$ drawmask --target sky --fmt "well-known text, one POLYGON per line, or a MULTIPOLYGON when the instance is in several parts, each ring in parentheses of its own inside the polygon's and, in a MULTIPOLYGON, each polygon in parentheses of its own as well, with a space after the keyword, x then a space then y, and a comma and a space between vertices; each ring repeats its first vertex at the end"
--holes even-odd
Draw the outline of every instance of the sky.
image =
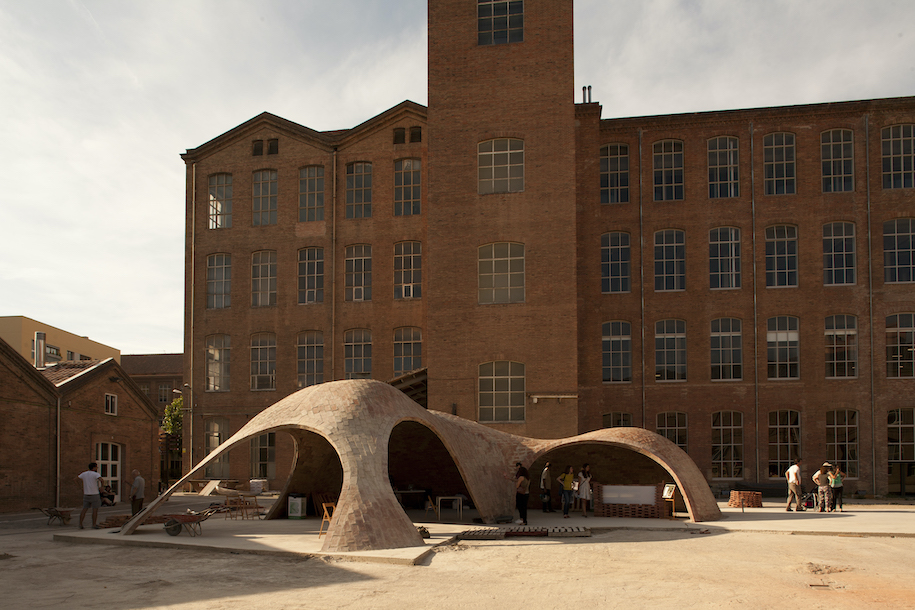
MULTIPOLYGON (((164 0, 127 2, 112 0, 0 0, 0 261, 0 315, 23 315, 131 353, 181 352, 183 348, 185 167, 179 155, 265 111, 318 130, 350 128, 407 99, 426 104, 426 0, 164 0)), ((581 85, 592 85, 592 101, 602 103, 604 118, 814 103, 915 95, 915 1, 899 0, 575 0, 575 101, 581 102, 581 85)))

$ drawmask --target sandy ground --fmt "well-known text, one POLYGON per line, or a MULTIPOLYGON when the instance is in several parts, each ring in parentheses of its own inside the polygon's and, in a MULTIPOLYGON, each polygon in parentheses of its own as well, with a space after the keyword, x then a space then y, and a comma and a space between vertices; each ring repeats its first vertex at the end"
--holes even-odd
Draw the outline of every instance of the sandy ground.
POLYGON ((852 608, 872 607, 915 608, 915 538, 828 536, 733 532, 700 533, 693 531, 615 531, 584 538, 550 539, 541 538, 464 542, 438 548, 421 566, 407 566, 180 550, 72 544, 52 541, 49 531, 6 531, 0 534, 0 587, 6 608, 179 608, 183 609, 240 608, 552 608, 641 608, 651 606, 683 608, 739 607, 852 608))

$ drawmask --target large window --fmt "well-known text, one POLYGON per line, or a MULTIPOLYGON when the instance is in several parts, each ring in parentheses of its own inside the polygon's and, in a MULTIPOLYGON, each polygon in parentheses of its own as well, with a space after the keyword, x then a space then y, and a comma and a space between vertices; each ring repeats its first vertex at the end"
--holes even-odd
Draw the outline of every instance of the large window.
POLYGON ((736 411, 720 411, 712 414, 712 478, 730 478, 739 479, 743 478, 743 414, 736 411))
POLYGON ((324 290, 324 248, 305 248, 298 251, 298 304, 323 302, 324 290))
POLYGON ((208 229, 230 228, 232 224, 232 207, 233 191, 231 174, 216 174, 209 177, 208 229))
POLYGON ((602 204, 629 203, 629 146, 624 144, 611 144, 600 149, 600 195, 602 204))
POLYGON ((884 250, 884 281, 889 283, 915 282, 915 219, 909 218, 901 218, 885 222, 883 228, 884 250))
POLYGON ((742 380, 742 337, 741 320, 733 318, 720 318, 711 321, 710 347, 711 377, 712 381, 723 380, 742 380))
POLYGON ((371 218, 372 214, 372 164, 367 162, 347 163, 346 170, 346 203, 345 214, 347 219, 371 218))
POLYGON ((275 466, 275 433, 271 432, 257 436, 251 439, 251 478, 276 479, 275 466))
POLYGON ((678 140, 665 140, 653 143, 653 169, 654 201, 663 201, 684 200, 684 165, 683 142, 678 140))
POLYGON ((738 157, 738 138, 730 136, 721 136, 708 140, 708 164, 709 198, 731 198, 739 196, 738 157))
POLYGON ((262 251, 253 253, 252 260, 252 307, 276 306, 277 293, 277 260, 275 251, 262 251))
POLYGON ((207 303, 206 308, 211 309, 226 308, 230 306, 231 280, 231 254, 214 254, 207 257, 207 303))
POLYGON ((104 408, 104 413, 107 415, 117 416, 117 395, 106 393, 104 399, 105 399, 104 408))
POLYGON ((478 146, 478 194, 519 192, 524 190, 524 141, 519 139, 506 139, 502 138, 480 142, 478 146))
POLYGON ((769 451, 768 468, 770 478, 783 478, 786 471, 792 465, 794 460, 801 458, 801 451, 800 440, 801 436, 800 423, 800 412, 793 410, 777 410, 769 413, 768 438, 769 451))
POLYGON ((601 288, 603 293, 620 293, 631 292, 631 265, 630 234, 623 232, 612 232, 601 235, 601 288))
POLYGON ((887 377, 894 378, 915 378, 915 313, 902 313, 886 317, 886 357, 887 377))
POLYGON ((345 379, 370 379, 372 375, 372 340, 371 331, 367 329, 352 329, 346 331, 344 335, 344 351, 345 379))
POLYGON ((230 349, 231 345, 230 336, 225 334, 206 336, 206 355, 205 359, 206 375, 206 392, 222 392, 230 390, 230 349))
POLYGON ((525 302, 525 250, 523 244, 515 243, 501 242, 478 247, 478 303, 483 304, 514 303, 525 302))
POLYGON ((795 136, 790 133, 773 133, 765 136, 763 141, 764 149, 764 191, 766 195, 775 195, 792 194, 796 193, 795 156, 795 136))
POLYGON ((767 322, 767 345, 768 379, 799 379, 799 332, 798 318, 790 316, 770 317, 767 322))
POLYGON ((831 285, 854 284, 856 280, 855 275, 856 266, 855 255, 855 227, 853 223, 840 222, 826 223, 823 227, 823 276, 825 285, 831 285))
POLYGON ((632 363, 631 326, 629 322, 621 321, 612 321, 602 324, 602 378, 604 382, 632 382, 632 363))
POLYGON ((858 470, 858 412, 854 410, 833 410, 826 413, 827 424, 827 460, 841 469, 849 477, 855 478, 859 477, 858 470))
MULTIPOLYGON (((205 420, 205 454, 207 455, 217 449, 224 442, 229 438, 229 427, 227 418, 218 417, 205 420)), ((230 473, 228 454, 226 453, 221 456, 215 461, 208 464, 205 470, 205 477, 212 479, 229 479, 230 473)))
POLYGON ((420 328, 412 327, 403 327, 394 330, 394 376, 398 376, 417 369, 422 368, 422 333, 420 328))
POLYGON ((740 229, 733 227, 718 227, 709 231, 709 273, 711 289, 728 289, 741 288, 741 268, 740 229))
POLYGON ((887 436, 888 456, 888 462, 915 462, 915 408, 902 408, 889 411, 887 415, 887 424, 888 432, 887 436))
POLYGON ((479 421, 484 422, 507 421, 525 421, 525 367, 523 363, 507 361, 495 361, 479 364, 479 421))
POLYGON ((319 331, 306 331, 299 334, 297 340, 297 382, 299 388, 320 384, 324 382, 324 350, 323 333, 319 331))
POLYGON ((372 269, 371 246, 364 244, 346 246, 345 273, 345 301, 371 301, 372 269))
POLYGON ((602 414, 602 425, 604 428, 623 427, 633 427, 632 415, 631 413, 621 412, 611 412, 609 413, 602 414))
POLYGON ((883 189, 911 188, 915 187, 915 125, 906 124, 888 127, 881 129, 883 189))
POLYGON ((675 444, 684 451, 688 451, 688 441, 687 414, 684 412, 663 412, 657 414, 656 421, 656 429, 658 434, 666 438, 675 444))
POLYGON ((320 221, 324 220, 324 166, 310 166, 299 169, 299 221, 303 222, 320 221))
POLYGON ((422 253, 421 242, 415 241, 395 243, 394 248, 394 299, 403 299, 421 298, 422 294, 422 253))
POLYGON ((523 0, 478 0, 478 45, 490 45, 523 42, 523 0))
POLYGON ((657 381, 685 381, 687 377, 686 323, 682 320, 670 319, 656 322, 655 329, 655 357, 656 361, 655 374, 657 381))
POLYGON ((158 383, 158 401, 160 405, 164 406, 172 402, 173 398, 173 387, 171 382, 167 382, 163 383, 158 383))
POLYGON ((789 225, 779 225, 766 228, 765 233, 766 241, 765 245, 766 259, 766 287, 775 287, 798 286, 798 255, 797 228, 789 225))
POLYGON ((272 333, 258 333, 251 336, 251 390, 274 390, 276 386, 276 336, 272 333))
POLYGON ((403 159, 395 161, 394 168, 394 216, 418 215, 421 211, 421 159, 403 159))
POLYGON ((845 378, 857 376, 857 356, 856 317, 851 315, 834 315, 825 318, 825 362, 827 378, 845 378))
POLYGON ((656 291, 673 291, 685 289, 685 231, 671 229, 656 232, 654 236, 654 282, 656 291))
POLYGON ((271 225, 277 224, 277 170, 263 170, 254 173, 253 180, 253 198, 252 205, 254 226, 271 225))
POLYGON ((853 131, 845 129, 836 129, 821 133, 822 189, 824 193, 854 191, 854 164, 853 131))

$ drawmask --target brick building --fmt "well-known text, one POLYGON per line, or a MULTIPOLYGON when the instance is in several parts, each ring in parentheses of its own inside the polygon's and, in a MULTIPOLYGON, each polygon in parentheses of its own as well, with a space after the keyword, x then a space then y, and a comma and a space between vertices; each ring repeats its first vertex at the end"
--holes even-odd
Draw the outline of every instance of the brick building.
MULTIPOLYGON (((267 112, 182 155, 187 165, 187 229, 185 375, 192 388, 191 451, 196 462, 261 410, 301 387, 335 379, 367 377, 384 380, 421 373, 428 405, 514 434, 556 438, 608 426, 644 426, 674 440, 689 453, 714 487, 779 479, 795 456, 806 458, 808 471, 823 460, 838 461, 849 474, 847 489, 884 493, 915 487, 915 341, 915 200, 915 98, 907 98, 604 120, 599 103, 574 103, 572 2, 431 0, 429 4, 429 107, 404 102, 351 129, 320 133, 267 112)), ((227 478, 274 477, 291 459, 291 445, 268 433, 207 474, 227 478)))

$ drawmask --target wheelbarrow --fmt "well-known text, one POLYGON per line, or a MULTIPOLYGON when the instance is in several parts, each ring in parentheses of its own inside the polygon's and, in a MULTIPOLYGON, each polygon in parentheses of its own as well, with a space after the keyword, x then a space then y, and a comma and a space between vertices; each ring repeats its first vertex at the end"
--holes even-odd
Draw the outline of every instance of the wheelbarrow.
POLYGON ((57 507, 52 507, 48 508, 38 508, 44 515, 48 516, 48 526, 56 519, 58 520, 61 526, 69 524, 71 517, 71 513, 74 509, 61 508, 57 507))
POLYGON ((202 522, 214 514, 219 512, 223 512, 227 508, 221 506, 212 506, 200 511, 195 511, 188 509, 188 513, 180 514, 164 515, 169 518, 164 525, 165 532, 172 536, 176 536, 180 534, 183 528, 190 536, 198 536, 202 534, 202 522))

